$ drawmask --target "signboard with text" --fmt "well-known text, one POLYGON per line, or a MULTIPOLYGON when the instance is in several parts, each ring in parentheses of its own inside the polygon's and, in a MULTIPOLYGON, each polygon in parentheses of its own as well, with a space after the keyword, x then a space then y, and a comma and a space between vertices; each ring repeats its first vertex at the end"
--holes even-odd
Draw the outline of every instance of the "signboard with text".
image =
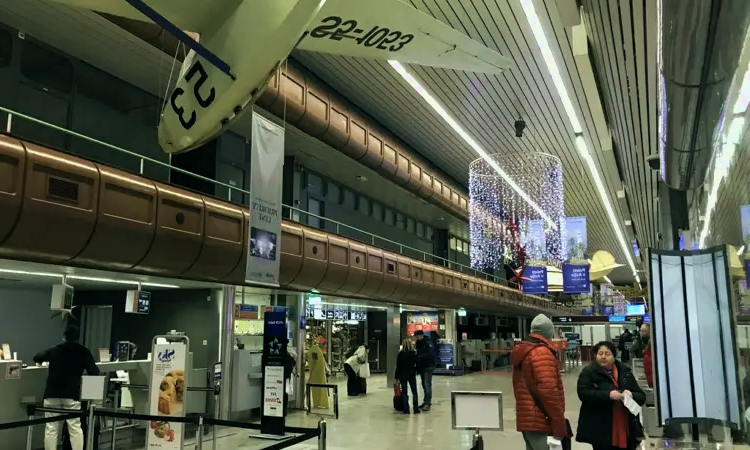
POLYGON ((529 279, 523 281, 522 286, 523 292, 527 294, 547 294, 548 292, 547 268, 545 267, 526 266, 524 269, 523 276, 529 279))
POLYGON ((590 292, 589 265, 582 265, 565 263, 562 265, 563 285, 563 294, 586 294, 590 292))
POLYGON ((261 419, 261 433, 266 434, 283 436, 285 424, 284 409, 284 397, 286 380, 284 376, 284 364, 287 356, 287 345, 286 312, 272 312, 265 312, 264 325, 264 341, 262 359, 263 373, 261 419))

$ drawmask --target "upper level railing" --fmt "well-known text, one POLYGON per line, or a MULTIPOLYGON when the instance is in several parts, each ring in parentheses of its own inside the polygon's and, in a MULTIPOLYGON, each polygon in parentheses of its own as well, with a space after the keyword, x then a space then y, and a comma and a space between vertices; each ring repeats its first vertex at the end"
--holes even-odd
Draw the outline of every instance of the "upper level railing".
MULTIPOLYGON (((442 257, 366 231, 326 217, 314 214, 287 204, 283 204, 284 210, 288 212, 288 218, 293 221, 299 222, 299 216, 317 218, 323 227, 316 227, 309 224, 309 220, 305 221, 306 225, 360 241, 377 247, 384 248, 399 254, 434 264, 440 265, 459 272, 483 278, 489 281, 504 285, 508 284, 504 279, 442 257), (329 223, 334 229, 328 228, 329 223)), ((8 135, 12 135, 12 125, 14 119, 22 119, 41 125, 68 135, 127 155, 140 160, 140 174, 143 175, 146 162, 193 177, 198 180, 226 188, 228 192, 227 199, 222 199, 232 203, 232 193, 238 192, 249 196, 250 192, 232 185, 197 174, 175 166, 168 162, 163 162, 91 137, 0 106, 0 112, 8 114, 5 131, 8 135)))

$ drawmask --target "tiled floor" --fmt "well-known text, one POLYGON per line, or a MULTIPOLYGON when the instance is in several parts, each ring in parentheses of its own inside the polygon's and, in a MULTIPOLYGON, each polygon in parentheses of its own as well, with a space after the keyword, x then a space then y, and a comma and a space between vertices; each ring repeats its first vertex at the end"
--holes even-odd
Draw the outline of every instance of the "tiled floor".
MULTIPOLYGON (((368 394, 351 399, 345 395, 345 379, 332 380, 340 385, 340 392, 344 393, 340 399, 340 416, 338 420, 327 418, 328 430, 327 450, 374 450, 408 448, 424 450, 470 449, 472 433, 467 431, 455 431, 451 429, 450 392, 455 391, 503 391, 504 423, 505 430, 501 432, 484 432, 484 449, 489 450, 526 449, 521 434, 515 431, 515 407, 510 373, 491 374, 478 374, 459 377, 435 377, 433 407, 430 412, 417 415, 406 415, 396 412, 392 407, 392 389, 386 385, 384 376, 374 376, 368 383, 368 394)), ((235 429, 225 429, 220 431, 216 450, 243 449, 255 450, 270 446, 276 442, 249 438, 250 431, 235 429)), ((575 431, 580 404, 575 391, 576 380, 580 369, 575 369, 563 375, 566 397, 566 414, 575 431)), ((320 418, 296 412, 287 417, 287 426, 315 427, 320 418)), ((316 439, 290 448, 294 450, 312 450, 318 448, 316 439)), ((664 442, 648 441, 646 447, 664 448, 664 442)), ((589 450, 590 446, 573 442, 573 450, 589 450)), ((211 440, 204 442, 203 449, 212 450, 211 440)), ((185 449, 193 449, 195 445, 186 445, 185 449)), ((717 445, 700 447, 717 449, 717 445)))
MULTIPOLYGON (((483 432, 485 449, 524 449, 525 445, 520 433, 515 431, 515 410, 510 373, 468 375, 460 377, 434 377, 433 409, 429 412, 418 415, 404 415, 393 410, 392 403, 392 388, 385 386, 387 380, 382 376, 375 376, 368 381, 368 395, 352 398, 342 395, 340 399, 340 416, 338 420, 327 418, 328 430, 327 450, 355 449, 360 450, 380 450, 390 448, 415 448, 427 450, 470 449, 472 432, 451 430, 450 392, 460 390, 503 391, 504 422, 505 432, 483 432)), ((223 430, 219 435, 226 435, 218 440, 217 450, 234 449, 258 449, 274 444, 272 442, 248 438, 248 432, 243 430, 223 430)), ((575 383, 577 376, 577 372, 564 376, 566 392, 568 398, 567 415, 574 427, 577 420, 579 403, 575 393, 575 383)), ((319 418, 297 412, 286 419, 289 426, 315 427, 319 418)), ((309 450, 317 448, 317 442, 312 440, 308 443, 290 447, 294 450, 309 450)), ((339 378, 340 392, 345 393, 345 380, 339 378)), ((211 441, 204 443, 203 449, 211 449, 211 441)), ((590 447, 574 443, 574 449, 590 447)))

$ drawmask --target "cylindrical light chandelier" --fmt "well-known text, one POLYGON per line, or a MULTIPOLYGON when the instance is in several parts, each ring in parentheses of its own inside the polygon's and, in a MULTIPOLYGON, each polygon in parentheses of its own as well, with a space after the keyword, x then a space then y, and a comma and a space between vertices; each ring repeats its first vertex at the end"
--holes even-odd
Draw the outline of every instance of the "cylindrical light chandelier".
POLYGON ((480 158, 470 163, 470 178, 469 182, 470 254, 472 267, 480 269, 502 269, 507 261, 514 261, 520 265, 560 265, 566 257, 561 237, 565 235, 565 220, 562 165, 559 158, 545 153, 531 153, 510 156, 495 154, 486 159, 480 158))

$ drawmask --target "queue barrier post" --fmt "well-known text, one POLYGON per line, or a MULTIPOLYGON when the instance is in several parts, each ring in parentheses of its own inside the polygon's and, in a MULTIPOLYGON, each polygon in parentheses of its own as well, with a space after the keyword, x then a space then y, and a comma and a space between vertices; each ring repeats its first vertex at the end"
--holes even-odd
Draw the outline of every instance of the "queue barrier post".
POLYGON ((196 434, 196 450, 202 450, 203 438, 203 430, 204 420, 203 415, 199 415, 198 418, 198 424, 196 434))
MULTIPOLYGON (((115 381, 114 384, 114 401, 113 408, 116 413, 118 411, 121 385, 121 384, 115 381)), ((116 450, 116 440, 117 418, 113 416, 112 420, 111 443, 111 450, 116 450)))
POLYGON ((94 423, 95 417, 94 419, 95 406, 92 401, 89 404, 88 420, 87 437, 86 441, 87 443, 86 449, 94 449, 94 442, 95 428, 94 423))
POLYGON ((324 418, 321 418, 318 425, 320 433, 318 437, 318 450, 326 450, 327 444, 327 423, 324 418))

